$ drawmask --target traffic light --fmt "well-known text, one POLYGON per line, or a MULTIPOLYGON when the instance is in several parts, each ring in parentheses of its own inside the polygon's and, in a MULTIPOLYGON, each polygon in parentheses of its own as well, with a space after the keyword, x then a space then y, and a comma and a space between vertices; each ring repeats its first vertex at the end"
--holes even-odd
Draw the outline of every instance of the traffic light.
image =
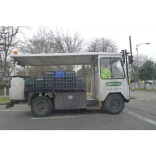
POLYGON ((128 56, 129 64, 132 64, 133 62, 133 56, 128 56))
POLYGON ((123 61, 125 64, 125 51, 123 49, 122 52, 121 51, 123 61))

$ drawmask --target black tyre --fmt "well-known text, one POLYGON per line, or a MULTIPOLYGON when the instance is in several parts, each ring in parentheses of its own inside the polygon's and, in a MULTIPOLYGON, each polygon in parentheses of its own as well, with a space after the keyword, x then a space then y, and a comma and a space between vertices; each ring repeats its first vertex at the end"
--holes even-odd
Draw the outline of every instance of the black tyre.
POLYGON ((37 97, 32 101, 31 108, 32 113, 36 116, 41 117, 49 116, 52 111, 53 108, 51 100, 49 98, 42 96, 38 96, 40 97, 37 97))
POLYGON ((118 94, 110 94, 107 98, 104 104, 104 107, 107 112, 113 114, 118 114, 122 112, 125 106, 125 104, 124 100, 122 96, 118 94))

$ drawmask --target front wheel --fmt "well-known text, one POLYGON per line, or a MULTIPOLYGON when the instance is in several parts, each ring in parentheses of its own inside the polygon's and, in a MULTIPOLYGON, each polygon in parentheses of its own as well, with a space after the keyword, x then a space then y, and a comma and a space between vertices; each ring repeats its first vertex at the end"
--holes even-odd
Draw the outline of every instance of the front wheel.
POLYGON ((109 113, 114 114, 118 114, 122 112, 125 106, 125 104, 124 100, 122 96, 118 94, 110 94, 106 99, 104 105, 105 110, 109 113))
POLYGON ((50 99, 44 96, 39 96, 37 97, 32 101, 31 108, 32 113, 36 116, 41 117, 49 116, 52 111, 53 107, 52 108, 52 103, 50 99))

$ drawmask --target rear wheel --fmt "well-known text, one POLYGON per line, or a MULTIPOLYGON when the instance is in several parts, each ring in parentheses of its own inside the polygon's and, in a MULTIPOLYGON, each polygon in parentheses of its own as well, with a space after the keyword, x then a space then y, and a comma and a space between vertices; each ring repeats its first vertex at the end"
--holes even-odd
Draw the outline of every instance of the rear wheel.
POLYGON ((110 94, 107 98, 104 104, 104 107, 107 112, 113 114, 118 114, 122 112, 125 106, 125 104, 124 100, 122 96, 118 94, 110 94))
POLYGON ((41 117, 49 116, 52 111, 52 109, 53 109, 51 100, 49 98, 42 96, 38 96, 40 97, 37 97, 32 101, 31 108, 32 113, 36 116, 41 117))

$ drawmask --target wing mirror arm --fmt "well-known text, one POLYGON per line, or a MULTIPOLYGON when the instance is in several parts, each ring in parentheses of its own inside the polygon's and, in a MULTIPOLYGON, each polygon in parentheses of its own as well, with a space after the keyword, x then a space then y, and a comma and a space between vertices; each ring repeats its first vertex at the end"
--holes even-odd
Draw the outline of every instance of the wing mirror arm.
POLYGON ((124 66, 125 62, 123 61, 121 61, 122 66, 124 66))

